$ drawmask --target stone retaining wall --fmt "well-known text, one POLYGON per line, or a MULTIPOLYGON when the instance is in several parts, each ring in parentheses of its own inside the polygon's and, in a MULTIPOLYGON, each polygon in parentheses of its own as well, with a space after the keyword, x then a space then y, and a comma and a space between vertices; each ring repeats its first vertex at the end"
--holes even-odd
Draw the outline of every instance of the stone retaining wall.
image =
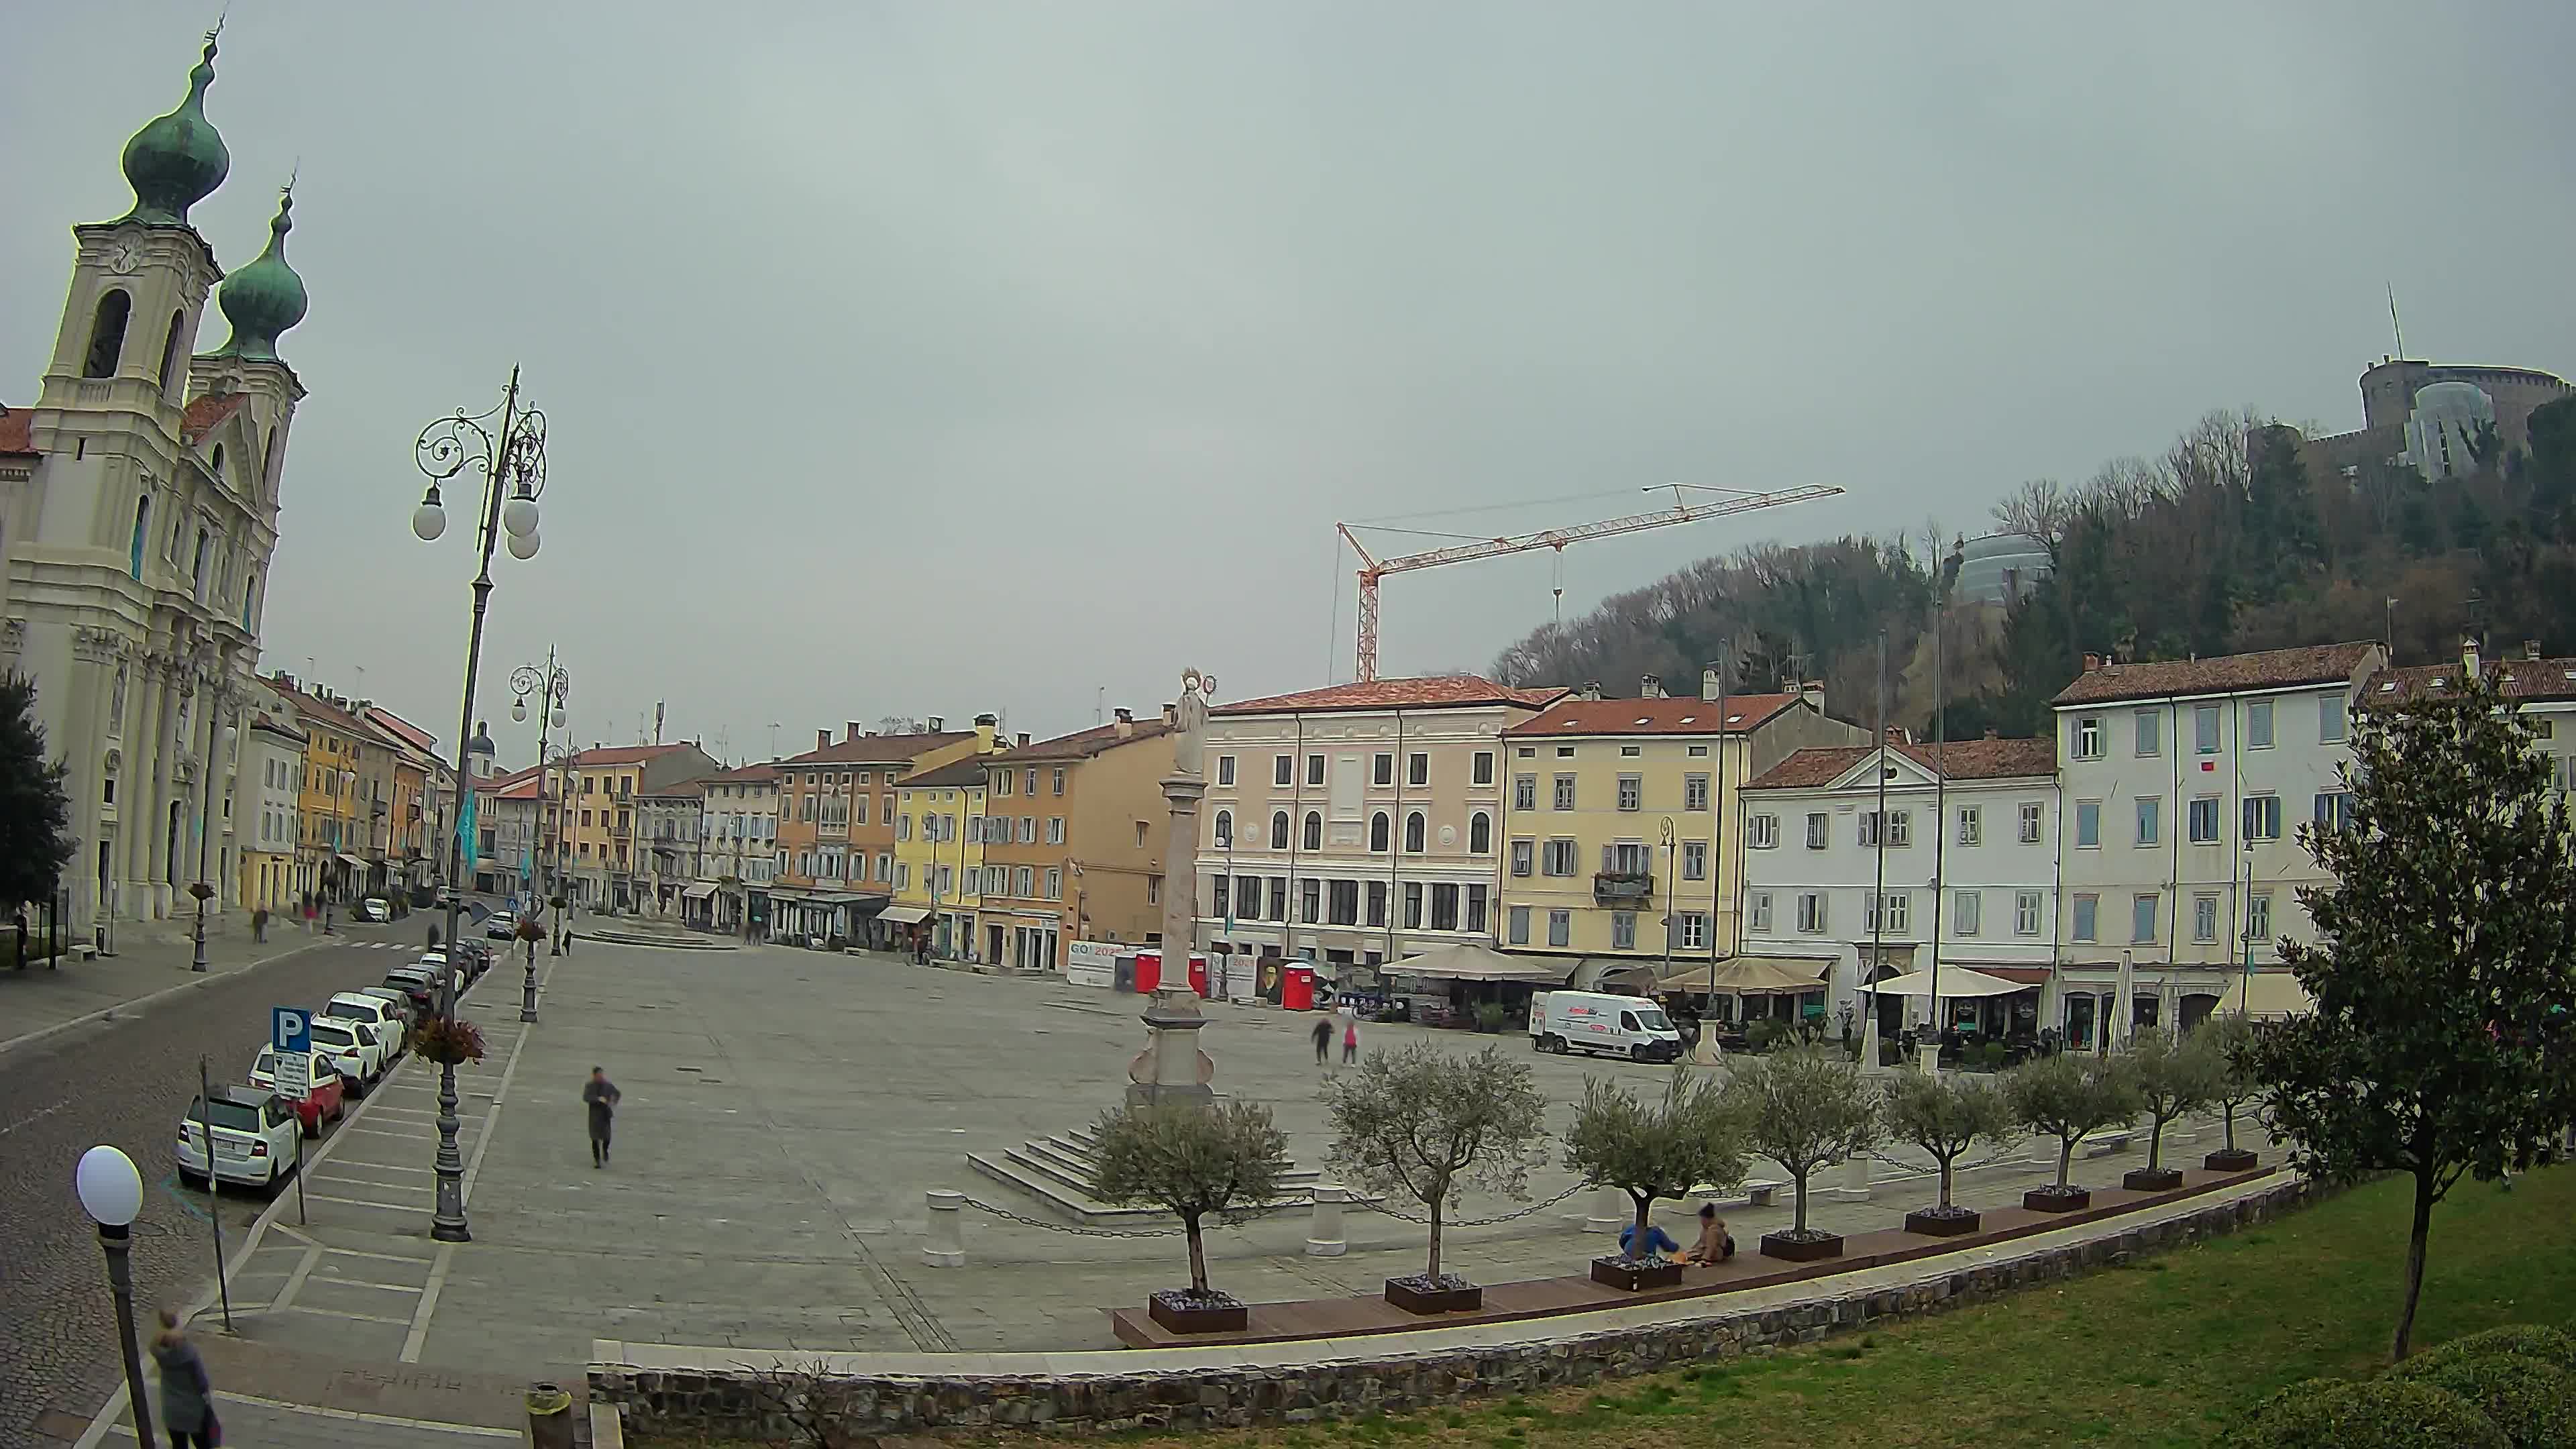
POLYGON ((2316 1196, 2309 1183, 2291 1181, 2233 1200, 2080 1242, 2035 1249, 1893 1287, 1836 1289, 1830 1279, 1814 1282, 1815 1294, 1795 1302, 1660 1323, 1547 1338, 1548 1320, 1521 1321, 1531 1341, 1469 1348, 1404 1350, 1402 1335, 1386 1336, 1384 1354, 1300 1363, 1280 1344, 1280 1365, 1095 1374, 840 1375, 762 1372, 737 1365, 681 1370, 593 1364, 590 1398, 622 1407, 630 1432, 786 1441, 795 1436, 791 1421, 822 1408, 849 1435, 882 1435, 962 1428, 1028 1427, 1062 1431, 1224 1427, 1410 1411, 1480 1395, 1524 1393, 1633 1375, 1810 1341, 1877 1323, 1961 1306, 2265 1222, 2316 1196))

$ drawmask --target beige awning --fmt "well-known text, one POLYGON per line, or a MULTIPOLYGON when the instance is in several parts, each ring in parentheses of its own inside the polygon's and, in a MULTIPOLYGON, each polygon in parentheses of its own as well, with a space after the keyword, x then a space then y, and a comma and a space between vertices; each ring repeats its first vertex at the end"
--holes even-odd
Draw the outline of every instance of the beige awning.
POLYGON ((704 899, 712 896, 717 888, 717 884, 704 882, 691 885, 683 890, 682 899, 704 899))
POLYGON ((1713 968, 1706 964, 1677 970, 1656 984, 1659 992, 1738 994, 1792 994, 1823 989, 1822 976, 1829 963, 1818 959, 1757 956, 1737 956, 1716 962, 1713 968))
POLYGON ((908 906, 893 906, 880 911, 875 919, 894 924, 916 924, 927 920, 931 913, 927 908, 908 906))
POLYGON ((2258 1019, 2277 1018, 2304 1013, 2314 1008, 2314 998, 2287 970, 2234 975, 2217 1011, 2221 1013, 2241 1013, 2258 1019))
POLYGON ((1516 982, 1561 988, 1568 980, 1575 963, 1565 957, 1512 956, 1469 942, 1398 960, 1378 968, 1385 974, 1441 979, 1516 982))
MULTIPOLYGON (((2008 994, 2032 988, 2023 984, 1959 966, 1949 966, 1939 971, 1938 990, 1942 999, 1980 997, 2008 994)), ((1880 994, 1913 997, 1929 997, 1934 989, 1933 972, 1919 971, 1883 979, 1862 989, 1880 994)))

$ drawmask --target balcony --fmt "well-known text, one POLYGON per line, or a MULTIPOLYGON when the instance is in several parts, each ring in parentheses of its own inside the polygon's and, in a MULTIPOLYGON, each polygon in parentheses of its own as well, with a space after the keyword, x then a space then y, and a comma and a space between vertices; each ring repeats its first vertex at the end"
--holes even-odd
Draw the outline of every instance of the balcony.
POLYGON ((1604 871, 1596 873, 1593 878, 1596 903, 1604 905, 1625 906, 1645 904, 1652 898, 1654 881, 1651 872, 1604 871))

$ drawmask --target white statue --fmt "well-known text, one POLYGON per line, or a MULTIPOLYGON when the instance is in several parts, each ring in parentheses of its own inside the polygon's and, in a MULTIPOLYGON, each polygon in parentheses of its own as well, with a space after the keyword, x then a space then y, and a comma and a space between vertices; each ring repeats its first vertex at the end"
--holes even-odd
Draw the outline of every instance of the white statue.
POLYGON ((1175 774, 1200 776, 1209 697, 1215 685, 1215 677, 1192 668, 1184 671, 1180 696, 1175 708, 1176 729, 1174 748, 1175 774))

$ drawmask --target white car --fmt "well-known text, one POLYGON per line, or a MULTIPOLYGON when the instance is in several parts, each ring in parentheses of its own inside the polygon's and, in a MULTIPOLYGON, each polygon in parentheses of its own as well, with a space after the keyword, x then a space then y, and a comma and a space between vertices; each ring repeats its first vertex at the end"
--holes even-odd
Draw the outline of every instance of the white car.
POLYGON ((444 968, 452 971, 456 991, 460 997, 468 990, 474 979, 470 969, 460 965, 451 967, 447 953, 443 949, 426 951, 413 965, 430 973, 433 983, 437 978, 437 973, 444 968))
POLYGON ((484 923, 484 933, 487 939, 500 940, 511 940, 516 928, 516 917, 512 911, 500 910, 491 914, 484 923))
POLYGON ((353 1096, 362 1096, 383 1074, 392 1059, 390 1049, 381 1042, 372 1026, 327 1016, 315 1016, 307 1022, 313 1050, 329 1059, 335 1071, 348 1082, 353 1096))
POLYGON ((272 1091, 245 1086, 217 1088, 211 1099, 193 1099, 179 1125, 176 1158, 180 1180, 194 1186, 210 1186, 218 1181, 258 1185, 272 1192, 293 1174, 298 1158, 299 1121, 295 1109, 272 1091), (210 1156, 207 1138, 209 1125, 213 1139, 210 1156))
POLYGON ((374 1029, 385 1050, 384 1065, 389 1067, 407 1051, 408 999, 390 988, 376 987, 358 991, 337 993, 328 1000, 322 1010, 322 1017, 356 1022, 374 1029))

